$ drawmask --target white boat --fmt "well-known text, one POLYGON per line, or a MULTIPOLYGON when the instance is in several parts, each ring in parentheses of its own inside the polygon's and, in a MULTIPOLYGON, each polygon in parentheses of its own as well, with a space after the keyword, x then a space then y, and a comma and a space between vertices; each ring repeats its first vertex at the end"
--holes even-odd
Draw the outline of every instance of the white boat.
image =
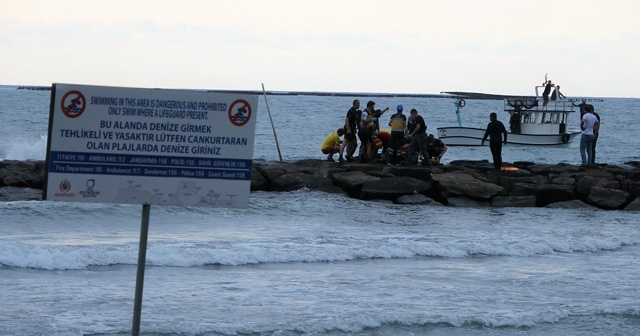
MULTIPOLYGON (((508 98, 504 100, 504 111, 509 114, 509 123, 504 123, 508 131, 507 143, 517 145, 540 146, 565 146, 572 142, 581 132, 580 130, 566 130, 571 114, 575 113, 573 102, 565 99, 559 100, 550 100, 545 108, 541 97, 537 91, 545 86, 536 86, 536 97, 508 98)), ((462 127, 458 119, 459 126, 437 128, 439 139, 449 146, 479 146, 487 128, 462 127)), ((457 104, 459 116, 459 107, 464 106, 459 98, 457 104)), ((488 145, 489 141, 484 144, 488 145)))

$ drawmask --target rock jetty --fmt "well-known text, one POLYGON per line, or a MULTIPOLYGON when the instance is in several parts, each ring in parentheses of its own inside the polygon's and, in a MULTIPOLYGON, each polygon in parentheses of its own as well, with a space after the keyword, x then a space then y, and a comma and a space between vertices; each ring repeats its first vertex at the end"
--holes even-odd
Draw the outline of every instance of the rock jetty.
MULTIPOLYGON (((304 189, 343 194, 347 197, 365 200, 386 200, 402 204, 425 204, 464 207, 535 207, 640 211, 640 162, 628 162, 623 167, 604 164, 589 168, 566 164, 538 164, 531 162, 515 162, 509 165, 518 169, 511 171, 496 172, 489 161, 454 161, 448 164, 430 167, 402 166, 391 166, 376 164, 341 163, 310 159, 292 162, 281 162, 253 160, 251 190, 282 192, 304 189)), ((45 165, 43 161, 6 161, 0 161, 0 201, 41 200, 45 165)))

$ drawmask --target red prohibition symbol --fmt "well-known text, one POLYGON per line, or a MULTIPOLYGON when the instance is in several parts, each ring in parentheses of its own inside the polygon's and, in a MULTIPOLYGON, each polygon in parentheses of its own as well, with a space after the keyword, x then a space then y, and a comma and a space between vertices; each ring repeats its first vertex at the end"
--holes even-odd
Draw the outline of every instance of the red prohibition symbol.
POLYGON ((251 106, 247 101, 242 99, 238 99, 231 104, 228 110, 228 117, 231 123, 236 126, 242 126, 246 124, 250 120, 252 113, 251 106))
POLYGON ((73 90, 66 93, 63 97, 61 101, 61 105, 62 111, 68 118, 76 118, 80 116, 85 110, 86 106, 86 100, 84 96, 81 92, 76 90, 73 90))

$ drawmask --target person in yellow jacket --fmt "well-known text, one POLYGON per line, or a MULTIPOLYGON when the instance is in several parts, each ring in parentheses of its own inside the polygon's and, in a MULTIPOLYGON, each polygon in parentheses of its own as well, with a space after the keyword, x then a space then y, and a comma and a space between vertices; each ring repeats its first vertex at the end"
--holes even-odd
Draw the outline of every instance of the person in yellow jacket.
POLYGON ((322 144, 321 149, 324 154, 327 154, 327 161, 334 161, 333 156, 334 154, 339 152, 341 142, 340 138, 344 133, 344 129, 340 127, 337 131, 330 133, 325 139, 322 144))

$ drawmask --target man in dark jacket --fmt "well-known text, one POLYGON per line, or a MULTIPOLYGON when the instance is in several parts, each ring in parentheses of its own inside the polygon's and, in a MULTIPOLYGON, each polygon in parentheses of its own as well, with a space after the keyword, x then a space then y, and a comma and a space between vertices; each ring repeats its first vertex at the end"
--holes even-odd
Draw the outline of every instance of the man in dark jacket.
POLYGON ((505 127, 502 122, 497 119, 497 114, 493 111, 490 115, 490 122, 487 127, 486 131, 481 142, 481 145, 484 145, 485 140, 490 136, 490 148, 493 158, 494 166, 496 171, 500 171, 502 164, 502 159, 501 152, 503 142, 506 146, 507 140, 507 132, 505 127))

